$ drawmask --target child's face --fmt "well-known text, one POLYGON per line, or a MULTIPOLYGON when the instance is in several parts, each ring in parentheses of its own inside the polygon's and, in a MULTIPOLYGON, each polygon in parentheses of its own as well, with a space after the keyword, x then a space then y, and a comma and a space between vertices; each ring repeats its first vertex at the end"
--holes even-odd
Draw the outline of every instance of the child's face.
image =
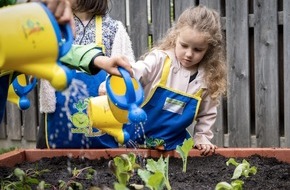
POLYGON ((201 61, 205 54, 208 48, 208 44, 207 39, 204 33, 200 32, 199 33, 196 29, 188 28, 190 27, 185 27, 180 30, 181 31, 179 35, 176 40, 176 44, 175 51, 176 56, 181 65, 189 69, 194 68, 195 68, 200 61, 201 61))

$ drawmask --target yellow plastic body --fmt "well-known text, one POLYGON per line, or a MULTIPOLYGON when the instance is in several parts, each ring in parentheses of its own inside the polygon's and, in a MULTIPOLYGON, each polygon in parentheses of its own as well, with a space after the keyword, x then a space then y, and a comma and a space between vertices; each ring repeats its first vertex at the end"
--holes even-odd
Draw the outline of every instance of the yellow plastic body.
POLYGON ((108 99, 106 95, 102 96, 100 96, 92 98, 90 98, 88 105, 88 111, 87 109, 88 116, 90 120, 90 126, 98 129, 114 137, 119 143, 123 143, 124 139, 123 124, 116 120, 116 119, 112 113, 108 103, 108 99))
MULTIPOLYGON (((126 90, 126 86, 125 82, 123 78, 118 76, 112 75, 112 77, 111 75, 108 82, 109 82, 114 95, 119 96, 123 96, 125 97, 126 90)), ((116 119, 118 121, 121 123, 128 123, 128 110, 126 109, 122 109, 119 105, 114 102, 109 98, 108 97, 109 105, 113 115, 116 119)), ((139 87, 140 88, 136 79, 132 78, 131 77, 133 85, 135 91, 137 91, 139 87)))
POLYGON ((57 63, 59 51, 59 46, 57 37, 54 29, 49 17, 43 8, 39 3, 27 3, 6 7, 0 9, 0 70, 13 70, 25 74, 48 80, 52 85, 52 86, 58 90, 64 89, 67 85, 67 77, 65 72, 57 63))

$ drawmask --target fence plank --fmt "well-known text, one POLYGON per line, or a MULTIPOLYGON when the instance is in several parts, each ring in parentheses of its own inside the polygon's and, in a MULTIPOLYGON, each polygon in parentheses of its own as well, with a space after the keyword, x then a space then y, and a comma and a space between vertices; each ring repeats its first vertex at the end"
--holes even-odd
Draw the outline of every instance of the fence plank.
POLYGON ((248 1, 232 0, 234 1, 226 1, 226 15, 227 45, 227 59, 229 72, 228 75, 228 79, 230 84, 228 90, 228 122, 229 144, 230 147, 250 147, 250 113, 249 72, 249 55, 248 51, 249 47, 248 24, 248 11, 247 7, 248 1))
POLYGON ((120 21, 126 26, 126 0, 111 0, 110 9, 110 13, 109 13, 112 18, 120 21))
POLYGON ((28 110, 23 111, 23 130, 24 128, 23 134, 23 138, 28 141, 36 141, 37 131, 38 121, 38 117, 37 119, 38 114, 37 103, 38 103, 37 98, 38 97, 37 94, 36 87, 34 90, 29 93, 27 97, 30 101, 31 104, 28 110))
POLYGON ((290 97, 290 70, 290 35, 289 37, 290 29, 290 1, 288 0, 284 0, 284 5, 283 3, 284 11, 283 17, 284 33, 284 49, 284 75, 283 73, 284 78, 283 82, 284 86, 284 120, 285 140, 285 146, 290 147, 290 97))
MULTIPOLYGON (((224 146, 224 128, 225 124, 224 117, 224 111, 225 107, 224 102, 221 98, 221 103, 217 110, 218 112, 217 118, 215 123, 212 128, 213 134, 214 132, 214 137, 212 141, 212 143, 216 144, 216 145, 221 147, 224 146)), ((202 0, 198 3, 200 3, 200 5, 204 5, 208 7, 209 8, 214 9, 221 14, 221 6, 220 8, 221 3, 220 0, 210 1, 212 0, 202 0)))
POLYGON ((278 35, 277 0, 255 0, 254 3, 255 25, 254 29, 255 47, 255 110, 257 145, 259 147, 274 147, 279 146, 279 119, 278 82, 278 35))
POLYGON ((157 1, 151 1, 152 20, 153 32, 152 30, 153 41, 155 41, 155 42, 163 37, 166 32, 171 25, 170 14, 170 0, 159 0, 157 1))
POLYGON ((21 140, 22 138, 22 129, 21 112, 17 106, 18 105, 12 104, 14 103, 7 102, 6 106, 6 110, 8 114, 7 115, 7 134, 9 138, 9 139, 16 140, 21 140))
POLYGON ((132 45, 136 59, 148 50, 148 22, 147 5, 147 1, 141 0, 136 0, 132 1, 129 1, 129 5, 130 15, 129 14, 130 25, 129 29, 130 37, 132 41, 132 45))
POLYGON ((220 11, 221 9, 221 5, 220 0, 213 0, 215 1, 211 0, 200 0, 200 5, 204 5, 210 8, 220 11))
POLYGON ((175 0, 174 3, 174 9, 175 15, 174 13, 175 19, 176 20, 185 9, 190 7, 192 6, 196 6, 196 4, 194 0, 175 0))
POLYGON ((5 113, 0 124, 0 139, 6 139, 7 137, 6 128, 6 124, 5 126, 6 122, 5 119, 6 121, 6 113, 5 113))

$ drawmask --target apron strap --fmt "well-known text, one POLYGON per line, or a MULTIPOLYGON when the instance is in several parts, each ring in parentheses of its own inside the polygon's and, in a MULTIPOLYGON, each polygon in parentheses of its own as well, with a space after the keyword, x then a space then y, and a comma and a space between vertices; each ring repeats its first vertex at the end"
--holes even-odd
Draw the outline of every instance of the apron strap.
MULTIPOLYGON (((160 81, 160 83, 158 84, 165 86, 166 86, 167 78, 169 74, 171 62, 171 60, 169 56, 168 55, 165 59, 164 65, 163 68, 162 75, 160 81)), ((203 91, 202 87, 201 89, 198 90, 193 96, 196 98, 201 98, 203 91)))
POLYGON ((168 55, 165 59, 165 60, 163 68, 162 75, 160 81, 160 85, 161 85, 165 86, 167 81, 167 78, 169 74, 171 62, 171 60, 168 55))
POLYGON ((105 53, 105 47, 102 42, 102 16, 96 16, 96 26, 95 37, 95 41, 97 45, 98 46, 102 48, 103 53, 105 53))

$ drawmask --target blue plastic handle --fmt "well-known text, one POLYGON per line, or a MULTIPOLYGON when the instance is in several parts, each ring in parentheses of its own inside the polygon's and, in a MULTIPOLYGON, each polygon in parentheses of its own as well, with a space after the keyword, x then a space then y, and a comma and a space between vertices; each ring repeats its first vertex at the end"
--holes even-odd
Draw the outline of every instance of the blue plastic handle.
POLYGON ((73 44, 73 40, 74 36, 73 35, 72 30, 69 24, 61 25, 60 26, 52 13, 47 7, 44 3, 39 3, 46 13, 50 20, 53 28, 54 28, 58 43, 59 47, 59 55, 57 56, 61 57, 65 55, 70 49, 72 44, 73 44))
POLYGON ((128 111, 128 118, 131 123, 138 123, 143 122, 147 120, 147 115, 144 110, 139 107, 142 103, 144 98, 144 94, 143 90, 139 81, 137 81, 139 86, 138 90, 135 91, 132 79, 128 71, 123 68, 119 67, 119 70, 125 83, 126 89, 125 95, 123 96, 119 96, 113 93, 113 91, 110 85, 109 79, 108 77, 106 85, 107 91, 107 93, 109 97, 114 104, 120 108, 129 110, 128 111))
POLYGON ((128 71, 127 71, 123 68, 122 67, 118 67, 118 69, 122 76, 125 82, 126 87, 126 91, 125 96, 128 102, 128 104, 131 104, 136 102, 136 97, 134 88, 132 80, 130 75, 128 71))
POLYGON ((66 25, 60 25, 60 29, 64 38, 60 41, 62 41, 60 45, 60 57, 64 56, 70 49, 72 45, 73 41, 73 35, 72 30, 69 24, 64 24, 66 25))
POLYGON ((29 108, 30 106, 30 102, 27 97, 26 97, 29 92, 33 90, 37 83, 37 79, 34 77, 32 81, 32 82, 25 86, 20 85, 18 81, 17 77, 13 80, 12 85, 13 87, 15 92, 19 97, 19 108, 23 110, 25 110, 29 108))

